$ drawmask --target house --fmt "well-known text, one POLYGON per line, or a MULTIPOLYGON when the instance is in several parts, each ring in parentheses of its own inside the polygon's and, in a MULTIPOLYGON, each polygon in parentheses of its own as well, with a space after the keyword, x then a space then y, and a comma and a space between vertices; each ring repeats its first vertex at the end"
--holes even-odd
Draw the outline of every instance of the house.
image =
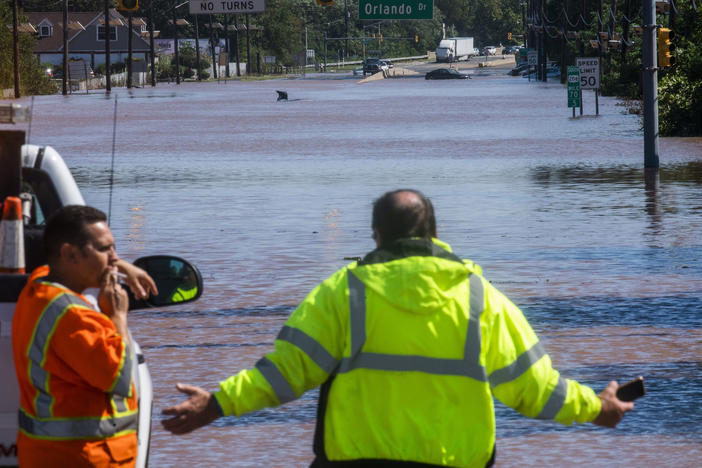
MULTIPOLYGON (((68 12, 67 28, 68 32, 68 60, 83 60, 93 68, 105 62, 105 31, 104 12, 68 12)), ((25 13, 37 31, 38 39, 33 51, 38 57, 40 63, 49 63, 60 66, 63 62, 63 12, 29 12, 25 13)), ((128 44, 129 36, 128 19, 115 9, 110 9, 110 63, 126 62, 128 57, 128 44)), ((149 34, 144 20, 140 18, 132 18, 132 60, 143 60, 143 63, 149 63, 150 53, 149 34)))

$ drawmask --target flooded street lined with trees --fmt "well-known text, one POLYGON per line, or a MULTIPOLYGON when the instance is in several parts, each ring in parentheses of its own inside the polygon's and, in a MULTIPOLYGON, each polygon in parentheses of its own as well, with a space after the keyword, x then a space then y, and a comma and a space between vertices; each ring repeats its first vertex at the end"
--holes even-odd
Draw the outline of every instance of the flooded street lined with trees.
POLYGON ((615 430, 586 425, 571 427, 527 419, 497 404, 497 466, 608 466, 621 465, 695 467, 702 458, 702 285, 702 138, 661 138, 659 176, 644 178, 641 120, 614 98, 599 97, 599 117, 594 116, 594 94, 585 92, 585 116, 571 119, 564 86, 476 70, 471 80, 427 81, 422 76, 359 84, 349 76, 287 80, 193 83, 80 95, 23 97, 19 102, 33 107, 31 129, 25 123, 30 143, 53 146, 65 159, 89 204, 109 212, 119 254, 128 259, 167 252, 188 259, 201 270, 206 291, 198 302, 174 308, 134 311, 129 326, 144 350, 154 381, 154 415, 150 466, 306 466, 311 461, 317 392, 279 408, 219 420, 212 426, 180 438, 160 429, 160 410, 181 400, 174 383, 194 383, 214 391, 219 381, 253 364, 268 351, 287 316, 317 283, 357 256, 374 249, 369 219, 373 200, 388 189, 417 188, 431 198, 437 211, 438 234, 457 254, 482 265, 484 276, 522 308, 562 374, 600 390, 612 379, 621 383, 643 374, 648 392, 615 430), (277 89, 288 92, 289 101, 277 101, 277 89), (117 132, 112 173, 112 130, 117 132))

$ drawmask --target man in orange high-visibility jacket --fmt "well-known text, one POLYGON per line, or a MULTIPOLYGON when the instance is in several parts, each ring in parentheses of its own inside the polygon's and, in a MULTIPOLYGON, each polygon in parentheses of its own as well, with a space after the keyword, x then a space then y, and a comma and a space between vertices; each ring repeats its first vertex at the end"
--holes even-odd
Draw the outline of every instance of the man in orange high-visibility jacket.
POLYGON ((136 391, 132 378, 132 359, 127 321, 128 299, 126 292, 117 282, 115 272, 120 269, 128 274, 128 282, 137 297, 145 297, 148 292, 156 292, 153 280, 143 271, 119 259, 115 251, 113 238, 102 211, 84 206, 69 206, 61 209, 49 220, 44 235, 44 244, 49 265, 37 268, 31 275, 18 300, 13 320, 12 340, 15 365, 20 391, 19 430, 17 445, 19 465, 23 467, 82 466, 114 467, 133 466, 136 460, 138 407, 136 391), (96 305, 81 293, 88 288, 100 288, 96 305))

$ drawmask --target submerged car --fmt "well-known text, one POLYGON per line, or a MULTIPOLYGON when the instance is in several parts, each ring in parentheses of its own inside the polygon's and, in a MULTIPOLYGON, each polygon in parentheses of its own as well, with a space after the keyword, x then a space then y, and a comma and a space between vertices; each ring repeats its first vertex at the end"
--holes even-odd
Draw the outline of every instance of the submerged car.
POLYGON ((370 74, 374 74, 388 69, 388 64, 384 60, 377 58, 366 58, 363 64, 363 75, 370 74))
POLYGON ((448 79, 470 79, 470 76, 466 74, 458 72, 457 70, 450 68, 441 68, 429 72, 425 75, 425 79, 429 80, 448 79))

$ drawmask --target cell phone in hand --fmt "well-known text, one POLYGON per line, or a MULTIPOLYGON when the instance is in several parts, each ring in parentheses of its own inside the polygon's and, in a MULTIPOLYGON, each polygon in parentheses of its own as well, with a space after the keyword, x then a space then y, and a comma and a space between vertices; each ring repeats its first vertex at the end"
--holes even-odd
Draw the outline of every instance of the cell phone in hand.
POLYGON ((645 391, 644 380, 642 376, 637 378, 618 387, 616 394, 617 398, 622 401, 633 401, 636 399, 645 395, 645 391))

